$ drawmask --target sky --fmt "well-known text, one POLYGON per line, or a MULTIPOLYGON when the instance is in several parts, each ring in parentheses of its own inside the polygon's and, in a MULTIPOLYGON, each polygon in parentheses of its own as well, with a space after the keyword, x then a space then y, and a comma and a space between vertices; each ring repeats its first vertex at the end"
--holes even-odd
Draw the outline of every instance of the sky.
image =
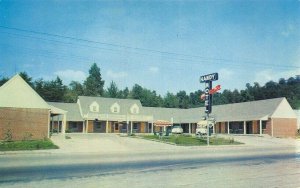
POLYGON ((300 74, 300 0, 230 1, 221 0, 217 1, 169 1, 165 0, 145 1, 90 1, 46 0, 40 1, 0 0, 0 77, 10 77, 19 72, 27 72, 34 80, 41 78, 48 80, 55 79, 58 75, 67 86, 72 80, 82 82, 87 77, 90 66, 95 62, 100 67, 102 76, 105 81, 105 87, 109 86, 110 82, 114 81, 120 90, 138 84, 148 89, 154 90, 163 96, 168 92, 175 93, 183 89, 188 93, 204 88, 204 84, 199 82, 199 76, 215 72, 219 73, 219 81, 214 81, 213 85, 220 84, 222 89, 244 89, 246 84, 257 82, 262 85, 270 80, 277 81, 281 78, 288 78, 300 74))

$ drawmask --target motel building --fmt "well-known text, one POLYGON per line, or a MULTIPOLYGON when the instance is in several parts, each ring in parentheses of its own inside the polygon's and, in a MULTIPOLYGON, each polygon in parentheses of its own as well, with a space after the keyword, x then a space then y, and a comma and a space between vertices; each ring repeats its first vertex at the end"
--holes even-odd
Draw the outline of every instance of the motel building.
MULTIPOLYGON (((33 139, 41 139, 46 137, 50 137, 50 133, 57 133, 61 134, 70 133, 78 133, 82 134, 95 133, 109 134, 116 133, 152 133, 160 131, 166 128, 159 126, 161 122, 171 125, 181 125, 185 134, 195 134, 197 124, 205 114, 205 107, 186 109, 151 107, 144 107, 139 100, 129 99, 122 99, 84 96, 79 96, 76 103, 45 102, 19 75, 16 75, 0 87, 0 140, 5 139, 5 133, 10 129, 14 140, 21 140, 27 134, 31 134, 33 139)), ((271 99, 231 104, 213 106, 211 117, 215 118, 216 124, 212 129, 214 134, 233 134, 256 135, 269 135, 275 137, 295 137, 297 130, 297 116, 285 98, 271 99)))

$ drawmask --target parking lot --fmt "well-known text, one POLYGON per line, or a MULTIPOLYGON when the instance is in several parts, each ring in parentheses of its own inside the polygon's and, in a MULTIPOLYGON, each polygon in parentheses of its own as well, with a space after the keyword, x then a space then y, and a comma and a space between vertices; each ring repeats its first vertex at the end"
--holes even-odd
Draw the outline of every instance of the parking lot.
MULTIPOLYGON (((208 148, 205 146, 193 146, 185 147, 167 144, 162 143, 158 142, 135 138, 131 138, 126 136, 122 136, 115 134, 103 134, 100 133, 96 134, 75 134, 57 135, 53 135, 51 138, 54 143, 61 148, 54 152, 71 153, 73 152, 78 153, 128 153, 147 152, 176 151, 193 150, 196 148, 208 148)), ((269 136, 245 135, 217 135, 223 137, 233 137, 237 141, 244 143, 245 144, 234 146, 211 146, 209 147, 220 148, 218 149, 231 147, 232 148, 238 147, 239 148, 254 148, 260 147, 264 148, 289 147, 295 147, 295 150, 300 150, 300 140, 291 139, 285 138, 273 138, 269 136)))

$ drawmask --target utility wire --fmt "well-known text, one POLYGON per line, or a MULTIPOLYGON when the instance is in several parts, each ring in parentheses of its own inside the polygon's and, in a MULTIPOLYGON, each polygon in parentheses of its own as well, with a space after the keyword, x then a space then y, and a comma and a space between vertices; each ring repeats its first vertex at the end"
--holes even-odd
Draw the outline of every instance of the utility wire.
MULTIPOLYGON (((28 30, 17 28, 2 26, 0 26, 0 28, 18 31, 23 32, 30 33, 38 35, 43 35, 58 38, 73 40, 80 42, 85 42, 95 44, 108 45, 110 46, 122 48, 127 50, 128 53, 128 49, 141 51, 153 53, 158 53, 162 55, 174 55, 192 58, 199 58, 203 60, 196 60, 184 58, 168 57, 168 59, 172 59, 182 61, 186 61, 199 63, 207 63, 209 62, 214 63, 219 62, 218 64, 223 63, 221 64, 240 66, 245 66, 245 64, 265 67, 275 67, 285 69, 300 68, 299 66, 276 65, 272 64, 262 63, 256 63, 248 61, 239 61, 220 58, 211 58, 194 55, 183 54, 179 53, 162 51, 142 48, 128 46, 116 44, 108 43, 101 42, 72 37, 54 34, 42 32, 32 31, 34 30, 28 30), (240 63, 246 63, 242 65, 240 63)), ((97 47, 99 46, 93 46, 81 44, 76 44, 71 42, 67 42, 58 40, 48 39, 38 37, 19 34, 13 33, 1 32, 3 33, 22 36, 22 37, 27 38, 35 38, 35 39, 47 41, 52 42, 56 42, 68 45, 80 46, 85 47, 111 51, 118 52, 124 52, 124 51, 116 49, 97 47)), ((148 54, 147 54, 129 51, 132 53, 135 53, 141 55, 150 55, 148 54)))

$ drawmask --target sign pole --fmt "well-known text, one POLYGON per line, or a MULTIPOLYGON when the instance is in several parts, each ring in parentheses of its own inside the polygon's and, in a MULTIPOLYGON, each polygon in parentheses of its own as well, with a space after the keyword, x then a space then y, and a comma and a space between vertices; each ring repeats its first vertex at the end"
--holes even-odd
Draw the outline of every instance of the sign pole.
POLYGON ((208 112, 206 116, 207 122, 207 146, 209 146, 209 114, 208 112))
POLYGON ((212 109, 212 94, 219 90, 220 88, 219 84, 216 88, 215 87, 212 91, 212 81, 218 80, 218 73, 211 73, 213 74, 203 75, 205 76, 200 76, 200 83, 205 83, 205 105, 206 109, 205 109, 207 125, 207 146, 209 146, 209 138, 210 134, 209 129, 210 131, 209 124, 209 114, 211 113, 212 109))
POLYGON ((212 86, 212 81, 206 81, 205 84, 205 96, 206 102, 205 100, 206 111, 205 109, 206 114, 207 130, 207 146, 209 146, 209 135, 210 137, 209 132, 209 114, 211 111, 212 95, 208 92, 211 90, 212 86))

